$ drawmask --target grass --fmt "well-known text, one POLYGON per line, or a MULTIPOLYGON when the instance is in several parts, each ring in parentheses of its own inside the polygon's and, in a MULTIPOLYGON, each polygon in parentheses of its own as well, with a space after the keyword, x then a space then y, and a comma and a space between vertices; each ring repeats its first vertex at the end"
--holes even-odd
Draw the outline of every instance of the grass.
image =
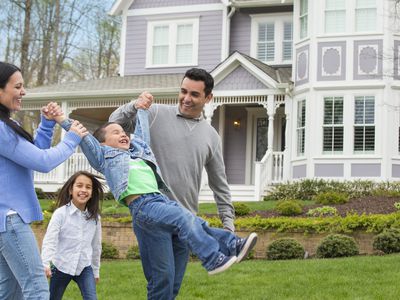
MULTIPOLYGON (((400 255, 389 255, 385 256, 360 256, 349 258, 319 260, 321 259, 281 261, 252 260, 236 265, 224 273, 209 277, 198 261, 189 263, 178 299, 192 300, 201 299, 273 299, 313 300, 360 299, 366 300, 373 299, 397 299, 400 294, 400 287, 398 283, 400 279, 400 255)), ((146 282, 142 272, 140 261, 115 260, 102 262, 101 273, 101 279, 97 289, 99 299, 115 300, 126 299, 146 299, 146 282)), ((63 299, 81 299, 75 283, 71 283, 63 299)))

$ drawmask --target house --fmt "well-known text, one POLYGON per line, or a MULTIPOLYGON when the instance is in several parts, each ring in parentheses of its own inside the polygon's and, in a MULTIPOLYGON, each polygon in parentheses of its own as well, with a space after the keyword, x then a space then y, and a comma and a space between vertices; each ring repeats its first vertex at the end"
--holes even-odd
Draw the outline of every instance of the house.
MULTIPOLYGON (((137 96, 144 90, 152 92, 158 103, 175 104, 181 79, 186 69, 193 67, 201 67, 211 72, 215 79, 214 100, 204 109, 205 117, 217 130, 221 136, 228 180, 231 187, 234 200, 259 200, 269 186, 278 182, 310 178, 341 180, 368 179, 386 181, 400 178, 400 99, 399 95, 400 83, 399 59, 400 35, 394 0, 175 0, 117 0, 109 13, 122 16, 120 76, 98 80, 35 88, 25 98, 24 109, 38 109, 48 99, 58 100, 70 117, 79 119, 91 129, 105 121, 115 108, 137 96)), ((36 185, 46 189, 55 189, 75 170, 89 167, 81 153, 77 153, 67 162, 49 174, 35 174, 36 185)), ((200 200, 211 200, 212 195, 204 182, 200 200)))

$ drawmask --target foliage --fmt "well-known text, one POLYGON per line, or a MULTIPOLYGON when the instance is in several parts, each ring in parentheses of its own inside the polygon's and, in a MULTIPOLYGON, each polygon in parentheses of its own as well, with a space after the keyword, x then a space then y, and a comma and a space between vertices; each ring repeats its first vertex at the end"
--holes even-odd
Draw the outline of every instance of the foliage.
POLYGON ((119 257, 119 252, 117 248, 112 244, 110 243, 102 242, 102 249, 101 258, 106 259, 115 259, 119 257))
POLYGON ((235 203, 234 201, 233 205, 235 210, 235 215, 238 216, 244 216, 249 214, 250 212, 250 207, 247 205, 243 203, 235 203))
POLYGON ((288 238, 281 238, 283 239, 278 239, 272 242, 267 248, 267 259, 272 260, 298 259, 304 258, 305 251, 303 247, 299 242, 294 239, 288 238))
POLYGON ((324 206, 322 207, 318 207, 313 209, 309 209, 307 213, 305 213, 309 216, 314 217, 333 216, 336 216, 337 214, 337 209, 334 207, 328 206, 324 206))
POLYGON ((400 252, 400 229, 394 228, 390 228, 375 236, 373 243, 373 248, 377 250, 383 251, 385 253, 396 253, 400 252))
POLYGON ((400 202, 395 202, 394 205, 397 210, 400 210, 400 202))
POLYGON ((354 238, 345 235, 339 234, 330 234, 321 241, 317 247, 316 256, 319 258, 328 258, 345 257, 358 255, 359 252, 358 247, 354 239, 354 238))
POLYGON ((327 191, 329 192, 325 192, 317 194, 318 195, 313 196, 313 200, 317 203, 326 205, 347 203, 349 199, 347 195, 345 193, 341 193, 333 191, 327 191))
POLYGON ((127 252, 126 257, 128 259, 139 259, 141 258, 139 249, 138 245, 134 245, 130 247, 129 248, 127 252))
POLYGON ((333 191, 346 194, 350 198, 355 198, 367 196, 372 196, 381 193, 385 190, 385 195, 398 195, 400 190, 400 182, 376 182, 368 180, 343 181, 329 181, 321 179, 307 179, 299 181, 283 183, 273 186, 265 200, 279 200, 289 198, 294 198, 300 200, 310 200, 314 196, 318 194, 333 191))
POLYGON ((298 201, 294 199, 286 199, 278 202, 276 206, 276 209, 279 213, 280 214, 284 216, 293 216, 298 215, 302 213, 302 206, 299 201, 298 201))
POLYGON ((103 200, 112 200, 116 201, 115 200, 113 195, 110 191, 105 193, 104 194, 103 200))
POLYGON ((40 188, 35 188, 35 191, 38 199, 46 199, 46 193, 40 188))
POLYGON ((105 215, 109 215, 116 214, 118 210, 118 205, 114 205, 110 206, 107 206, 109 207, 102 208, 102 214, 105 215))

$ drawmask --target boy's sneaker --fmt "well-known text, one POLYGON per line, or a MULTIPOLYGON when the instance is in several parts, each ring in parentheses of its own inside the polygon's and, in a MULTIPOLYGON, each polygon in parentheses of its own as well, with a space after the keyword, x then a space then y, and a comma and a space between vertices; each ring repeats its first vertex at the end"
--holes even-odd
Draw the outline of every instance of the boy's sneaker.
POLYGON ((235 256, 224 256, 222 254, 220 258, 219 258, 217 263, 214 269, 209 271, 208 272, 209 275, 213 275, 224 271, 226 270, 236 262, 237 257, 235 256))
POLYGON ((249 253, 254 247, 256 245, 257 239, 257 234, 255 233, 251 233, 248 237, 244 238, 241 238, 237 239, 236 251, 237 257, 237 263, 241 262, 249 253))

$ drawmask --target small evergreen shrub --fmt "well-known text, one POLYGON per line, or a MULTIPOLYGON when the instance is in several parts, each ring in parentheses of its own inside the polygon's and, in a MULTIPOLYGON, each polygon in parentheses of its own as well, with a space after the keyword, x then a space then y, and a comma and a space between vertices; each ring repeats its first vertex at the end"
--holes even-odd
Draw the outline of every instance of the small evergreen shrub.
POLYGON ((359 250, 354 238, 340 234, 331 234, 324 238, 320 243, 317 248, 316 255, 319 258, 326 258, 345 257, 354 256, 359 254, 359 250))
POLYGON ((129 248, 127 252, 126 257, 128 259, 139 259, 141 258, 139 249, 138 245, 134 245, 130 247, 129 248))
POLYGON ((332 216, 336 216, 337 214, 337 209, 334 207, 328 206, 324 206, 322 207, 318 207, 313 209, 309 209, 307 213, 305 213, 309 216, 315 217, 332 216))
POLYGON ((379 250, 383 252, 388 254, 391 253, 396 253, 400 252, 400 229, 392 228, 390 228, 375 236, 373 243, 373 247, 375 250, 379 250))
POLYGON ((313 200, 317 203, 326 205, 339 204, 347 203, 349 199, 348 195, 344 194, 346 193, 341 193, 333 191, 329 191, 329 192, 320 193, 313 197, 313 200))
POLYGON ((298 215, 302 213, 302 207, 301 203, 297 200, 291 199, 285 199, 287 200, 282 200, 278 202, 275 208, 279 213, 280 215, 287 216, 293 216, 298 215))
POLYGON ((273 241, 267 248, 267 260, 277 260, 298 259, 303 259, 305 251, 303 247, 299 242, 294 239, 290 238, 283 238, 273 241))
POLYGON ((233 204, 235 211, 235 215, 238 216, 244 216, 249 214, 250 212, 250 207, 247 205, 243 203, 233 203, 233 204))
POLYGON ((112 244, 110 243, 102 242, 102 249, 101 258, 106 259, 115 259, 119 257, 119 252, 117 248, 112 244))

